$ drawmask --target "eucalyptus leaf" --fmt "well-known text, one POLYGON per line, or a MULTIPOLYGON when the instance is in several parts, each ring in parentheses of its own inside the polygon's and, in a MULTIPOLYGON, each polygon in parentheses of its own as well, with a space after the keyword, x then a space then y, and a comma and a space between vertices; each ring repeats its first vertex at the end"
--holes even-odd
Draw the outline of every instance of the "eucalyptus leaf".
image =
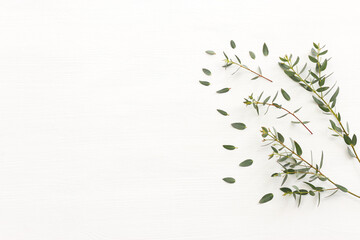
POLYGON ((274 197, 272 193, 267 193, 269 194, 265 194, 260 200, 259 203, 261 204, 271 201, 273 198, 274 197))
POLYGON ((223 145, 224 148, 228 150, 232 150, 236 149, 236 147, 232 145, 223 145))
POLYGON ((269 52, 268 48, 265 42, 263 45, 263 54, 264 56, 268 56, 269 52))
POLYGON ((231 88, 224 88, 217 91, 218 94, 219 92, 219 94, 228 92, 230 89, 231 88))
POLYGON ((231 47, 234 49, 236 48, 236 45, 234 41, 232 39, 230 42, 231 47))
POLYGON ((344 187, 344 186, 337 184, 335 184, 336 187, 343 192, 348 192, 347 188, 344 187))
POLYGON ((226 111, 219 109, 216 110, 222 115, 227 116, 229 115, 226 111))
POLYGON ((236 129, 240 130, 244 130, 246 127, 247 126, 243 123, 237 122, 236 123, 232 123, 231 126, 236 129))
POLYGON ((253 164, 253 160, 249 159, 243 161, 238 165, 241 167, 247 167, 252 165, 253 164))
POLYGON ((290 101, 291 98, 287 92, 283 89, 281 89, 282 97, 283 95, 284 99, 287 99, 285 100, 290 101))
POLYGON ((223 178, 223 182, 224 181, 227 183, 231 184, 235 183, 235 179, 231 177, 225 177, 227 178, 223 178))
POLYGON ((205 68, 202 69, 202 70, 204 74, 210 76, 211 75, 211 71, 205 68))
POLYGON ((205 86, 209 86, 211 84, 207 81, 199 81, 200 83, 201 84, 205 86))
POLYGON ((249 54, 252 59, 255 59, 256 58, 255 54, 251 51, 249 51, 249 54))
POLYGON ((206 50, 208 51, 204 51, 209 55, 215 55, 216 53, 215 52, 211 50, 206 50))

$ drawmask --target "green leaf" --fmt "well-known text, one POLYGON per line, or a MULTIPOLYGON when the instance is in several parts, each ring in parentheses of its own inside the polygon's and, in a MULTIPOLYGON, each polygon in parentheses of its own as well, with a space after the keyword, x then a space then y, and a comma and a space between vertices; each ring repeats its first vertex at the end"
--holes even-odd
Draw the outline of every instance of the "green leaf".
POLYGON ((264 56, 268 56, 269 52, 268 48, 265 42, 263 45, 263 54, 264 56))
POLYGON ((236 147, 232 145, 223 145, 224 148, 228 150, 232 150, 236 149, 236 147))
POLYGON ((231 88, 224 88, 222 89, 217 91, 218 94, 219 92, 219 94, 228 92, 230 89, 231 88))
POLYGON ((328 89, 330 88, 328 87, 321 87, 316 90, 318 92, 322 92, 327 90, 328 89))
POLYGON ((322 152, 320 164, 320 170, 322 168, 323 164, 323 160, 324 156, 323 151, 322 152))
POLYGON ((231 184, 235 183, 235 179, 231 177, 225 177, 227 178, 223 178, 223 182, 224 181, 228 183, 231 184))
POLYGON ((312 56, 309 55, 308 58, 309 56, 310 61, 314 62, 312 63, 317 63, 317 59, 312 56))
POLYGON ((355 134, 354 133, 352 140, 352 145, 355 146, 357 142, 357 138, 355 134))
POLYGON ((204 74, 210 76, 211 75, 211 71, 205 68, 202 69, 202 70, 204 74))
POLYGON ((329 51, 327 50, 324 51, 319 53, 319 55, 324 55, 329 51))
POLYGON ((234 56, 237 58, 237 59, 239 63, 240 65, 241 63, 241 61, 237 55, 234 56))
POLYGON ((273 194, 271 193, 267 193, 269 194, 266 194, 260 199, 259 203, 261 204, 271 201, 273 198, 273 194))
POLYGON ((284 142, 284 138, 283 135, 278 132, 277 134, 278 138, 278 139, 282 144, 284 142))
POLYGON ((286 187, 283 187, 279 189, 286 194, 287 193, 292 193, 292 190, 291 189, 286 187))
POLYGON ((274 97, 272 101, 273 103, 275 101, 278 95, 278 90, 274 97))
POLYGON ((344 138, 343 136, 345 142, 347 145, 351 145, 352 143, 352 141, 348 135, 344 134, 344 138))
POLYGON ((200 83, 201 84, 205 86, 209 86, 211 84, 209 82, 205 81, 199 81, 200 83))
POLYGON ((216 53, 215 52, 211 50, 208 50, 206 51, 205 52, 210 55, 215 55, 216 53))
POLYGON ((229 59, 225 52, 223 52, 224 55, 227 60, 229 59))
POLYGON ((270 97, 269 95, 263 102, 263 106, 264 105, 269 101, 270 97))
POLYGON ((319 49, 319 46, 317 44, 313 43, 313 46, 317 49, 319 49))
POLYGON ((294 142, 294 143, 296 150, 297 155, 301 156, 302 154, 302 150, 299 144, 295 141, 294 142))
POLYGON ((233 123, 230 125, 236 129, 240 130, 244 130, 246 127, 247 126, 243 123, 237 122, 238 123, 233 123))
POLYGON ((236 48, 236 45, 234 41, 232 39, 230 42, 231 47, 234 49, 236 48))
POLYGON ((288 93, 283 89, 281 89, 281 92, 285 100, 286 99, 287 101, 291 101, 289 100, 291 99, 288 93))
POLYGON ((324 103, 322 101, 317 98, 313 96, 312 96, 315 102, 320 106, 324 105, 324 103))
POLYGON ((336 187, 340 190, 344 192, 348 192, 347 188, 344 187, 338 184, 335 184, 336 187))
POLYGON ((296 113, 301 110, 302 107, 298 108, 298 109, 293 112, 296 113))
POLYGON ((226 111, 219 109, 216 110, 221 114, 225 116, 228 116, 229 115, 226 111))
POLYGON ((338 96, 339 92, 339 86, 337 89, 330 99, 330 103, 331 102, 335 101, 337 96, 338 96))
POLYGON ((293 67, 298 64, 298 63, 300 59, 298 56, 295 62, 294 61, 293 67))
POLYGON ((325 59, 320 68, 321 71, 324 71, 326 69, 327 65, 327 59, 325 59))
POLYGON ((290 67, 283 63, 280 63, 279 61, 279 66, 284 70, 290 69, 290 67))
POLYGON ((246 160, 245 160, 238 165, 241 167, 247 167, 252 165, 253 164, 253 160, 249 159, 248 159, 246 160))
POLYGON ((256 58, 255 54, 251 51, 249 51, 249 54, 252 59, 255 59, 256 58))

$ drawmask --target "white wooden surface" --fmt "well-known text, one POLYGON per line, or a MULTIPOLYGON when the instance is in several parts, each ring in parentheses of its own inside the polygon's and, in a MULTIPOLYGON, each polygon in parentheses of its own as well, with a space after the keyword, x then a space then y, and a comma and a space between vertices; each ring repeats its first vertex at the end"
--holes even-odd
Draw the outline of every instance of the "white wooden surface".
POLYGON ((305 199, 302 207, 297 208, 292 198, 283 198, 278 190, 280 180, 268 177, 279 168, 271 161, 266 161, 269 149, 261 147, 258 129, 263 125, 276 127, 301 143, 307 157, 311 148, 318 159, 323 149, 326 157, 324 171, 349 189, 359 193, 360 165, 348 157, 342 140, 331 138, 327 129, 328 118, 320 113, 307 93, 285 77, 277 65, 277 56, 292 52, 305 59, 313 40, 326 44, 333 59, 329 62, 329 71, 335 71, 331 81, 337 81, 341 89, 338 105, 344 119, 348 119, 352 131, 360 134, 359 89, 358 71, 360 48, 358 1, 214 1, 185 1, 53 0, 1 0, 0 5, 0 239, 9 240, 156 240, 279 239, 358 239, 360 200, 341 194, 324 200, 318 209, 313 199, 305 199), (305 106, 299 114, 305 120, 311 120, 309 126, 316 133, 311 137, 302 127, 289 125, 290 119, 273 120, 280 114, 273 111, 269 115, 257 117, 255 112, 242 104, 242 99, 252 92, 259 94, 263 88, 271 95, 280 88, 286 89, 293 99, 289 108, 305 106), (250 82, 251 75, 242 71, 235 75, 221 69, 221 55, 206 56, 204 50, 230 51, 229 39, 237 42, 236 52, 251 67, 261 66, 264 73, 276 80, 273 84, 260 80, 250 82), (268 192, 274 192, 276 198, 270 203, 258 206, 259 197, 268 192), (232 130, 229 124, 235 121, 245 122, 249 127, 243 132, 232 130), (238 167, 239 161, 253 157, 255 165, 246 169, 238 167), (238 183, 230 186, 220 180, 226 176, 234 176, 238 183), (268 43, 270 55, 265 59, 260 52, 264 41, 268 43), (222 143, 240 146, 238 150, 230 152, 221 148, 222 143), (231 93, 219 96, 214 92, 223 87, 232 87, 231 93), (223 108, 231 114, 227 119, 219 115, 215 108, 223 108), (213 77, 203 76, 201 67, 207 67, 213 71, 213 77), (257 54, 257 62, 250 61, 247 53, 250 49, 257 54), (211 80, 212 86, 207 88, 200 85, 198 80, 211 80))

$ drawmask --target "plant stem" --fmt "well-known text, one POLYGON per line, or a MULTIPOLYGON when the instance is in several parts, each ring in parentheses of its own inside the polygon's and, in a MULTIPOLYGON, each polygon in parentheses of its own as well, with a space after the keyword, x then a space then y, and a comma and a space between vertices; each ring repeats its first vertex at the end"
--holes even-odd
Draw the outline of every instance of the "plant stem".
MULTIPOLYGON (((300 160, 307 164, 308 166, 316 171, 321 175, 324 177, 338 189, 337 184, 334 182, 320 171, 320 170, 315 167, 310 163, 291 149, 288 147, 283 143, 277 139, 277 137, 271 134, 268 135, 275 141, 285 148, 293 154, 297 156, 300 160)), ((360 196, 353 193, 349 191, 346 192, 358 198, 360 198, 360 196)))
MULTIPOLYGON (((299 121, 307 130, 308 132, 309 130, 310 134, 313 134, 311 130, 299 119, 296 115, 285 108, 279 105, 278 105, 267 103, 266 102, 265 105, 271 106, 275 106, 273 107, 279 108, 285 111, 289 114, 291 115, 299 121)), ((263 105, 265 104, 262 102, 255 101, 254 103, 257 104, 263 104, 263 105)))
MULTIPOLYGON (((286 59, 289 65, 290 69, 292 69, 295 73, 298 78, 316 95, 325 105, 329 110, 331 113, 335 118, 339 124, 345 135, 349 136, 349 134, 346 130, 337 114, 335 112, 331 107, 329 103, 325 100, 323 96, 318 94, 315 89, 300 76, 300 75, 293 67, 290 59, 286 56, 286 59)), ((350 145, 356 158, 360 164, 360 159, 353 145, 352 144, 350 145)))
POLYGON ((229 64, 233 64, 238 66, 255 74, 259 77, 260 77, 268 81, 273 82, 273 81, 266 77, 261 74, 254 71, 241 64, 234 62, 231 60, 227 60, 228 65, 229 64))

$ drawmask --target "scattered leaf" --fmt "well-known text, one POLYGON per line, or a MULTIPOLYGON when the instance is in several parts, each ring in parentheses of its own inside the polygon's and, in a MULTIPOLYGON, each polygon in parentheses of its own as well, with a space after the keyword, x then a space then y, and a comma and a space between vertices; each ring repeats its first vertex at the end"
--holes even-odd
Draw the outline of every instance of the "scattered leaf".
POLYGON ((283 95, 284 99, 287 99, 285 100, 290 101, 291 98, 287 92, 283 89, 281 89, 282 97, 283 95))
POLYGON ((216 53, 215 52, 211 50, 208 50, 206 51, 205 52, 210 55, 215 55, 216 53))
POLYGON ((230 125, 236 129, 240 130, 244 130, 246 127, 247 126, 243 123, 237 122, 238 123, 233 123, 230 125))
POLYGON ((205 68, 202 69, 202 70, 204 74, 210 76, 211 75, 211 71, 205 68))
POLYGON ((225 177, 227 178, 223 178, 223 182, 224 181, 228 183, 231 184, 235 183, 235 179, 231 177, 225 177))
POLYGON ((246 160, 245 160, 238 165, 241 167, 247 167, 252 165, 253 164, 253 160, 249 159, 248 159, 246 160))
POLYGON ((224 148, 228 150, 232 150, 236 149, 236 147, 232 145, 223 145, 224 148))
POLYGON ((222 89, 217 91, 218 94, 219 92, 219 94, 228 92, 230 89, 231 88, 224 88, 222 89))
POLYGON ((205 81, 199 81, 200 83, 201 84, 205 86, 209 86, 211 84, 209 82, 205 81))
POLYGON ((271 201, 273 198, 273 194, 271 193, 267 193, 269 194, 266 194, 260 199, 259 203, 261 204, 271 201))
POLYGON ((236 45, 234 41, 232 39, 230 42, 231 47, 234 49, 236 48, 236 45))
POLYGON ((228 116, 229 115, 226 111, 219 109, 216 110, 221 114, 225 116, 228 116))
POLYGON ((255 54, 251 51, 249 51, 249 54, 252 59, 255 59, 256 58, 255 54))
POLYGON ((269 52, 268 48, 265 42, 263 45, 263 54, 264 56, 268 56, 269 52))

